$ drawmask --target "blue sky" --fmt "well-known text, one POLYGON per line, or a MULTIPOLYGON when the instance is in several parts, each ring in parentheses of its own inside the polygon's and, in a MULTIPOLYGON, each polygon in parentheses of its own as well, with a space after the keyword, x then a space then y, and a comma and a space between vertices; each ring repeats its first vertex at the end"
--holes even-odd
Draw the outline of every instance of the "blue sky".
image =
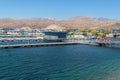
POLYGON ((38 18, 42 17, 42 18, 46 17, 50 17, 60 19, 64 19, 76 16, 84 16, 97 17, 102 17, 114 19, 120 19, 120 0, 0 0, 0 18, 38 18))

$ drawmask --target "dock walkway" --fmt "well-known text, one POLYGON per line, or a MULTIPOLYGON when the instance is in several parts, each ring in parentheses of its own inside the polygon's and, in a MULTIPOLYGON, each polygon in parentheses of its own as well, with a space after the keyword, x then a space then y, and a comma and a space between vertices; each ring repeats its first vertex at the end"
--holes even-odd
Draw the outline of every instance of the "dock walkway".
POLYGON ((7 45, 0 45, 0 48, 17 48, 28 47, 32 47, 45 46, 52 46, 65 45, 77 45, 79 43, 73 42, 56 42, 52 43, 41 43, 27 44, 21 44, 7 45))
POLYGON ((17 48, 28 47, 32 47, 45 46, 53 46, 66 45, 77 45, 81 44, 88 45, 100 46, 107 47, 113 47, 117 45, 119 48, 120 44, 120 41, 114 41, 108 42, 104 41, 100 42, 102 41, 97 41, 83 40, 72 40, 74 41, 69 40, 71 41, 61 42, 57 42, 45 43, 41 43, 27 44, 19 44, 9 45, 11 44, 7 45, 0 45, 0 48, 17 48))
POLYGON ((108 42, 104 41, 95 41, 94 43, 98 45, 98 46, 107 47, 116 47, 120 48, 120 41, 106 41, 108 42))

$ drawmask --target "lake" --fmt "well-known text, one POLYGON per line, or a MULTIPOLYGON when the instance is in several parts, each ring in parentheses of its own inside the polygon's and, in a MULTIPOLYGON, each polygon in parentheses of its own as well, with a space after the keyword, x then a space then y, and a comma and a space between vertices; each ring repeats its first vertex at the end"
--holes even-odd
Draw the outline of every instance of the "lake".
POLYGON ((42 47, 22 48, 18 48, 4 49, 0 49, 0 80, 120 80, 120 49, 110 48, 101 47, 85 45, 67 45, 65 46, 52 46, 42 47))

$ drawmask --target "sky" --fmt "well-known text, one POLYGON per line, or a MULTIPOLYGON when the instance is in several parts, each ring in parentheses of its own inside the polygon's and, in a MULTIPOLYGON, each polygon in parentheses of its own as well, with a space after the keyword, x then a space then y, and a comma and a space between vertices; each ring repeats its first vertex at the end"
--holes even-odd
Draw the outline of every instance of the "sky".
POLYGON ((87 16, 97 18, 101 17, 115 19, 119 19, 120 21, 120 0, 0 0, 0 18, 44 18, 49 17, 59 19, 66 19, 71 17, 80 16, 87 16))

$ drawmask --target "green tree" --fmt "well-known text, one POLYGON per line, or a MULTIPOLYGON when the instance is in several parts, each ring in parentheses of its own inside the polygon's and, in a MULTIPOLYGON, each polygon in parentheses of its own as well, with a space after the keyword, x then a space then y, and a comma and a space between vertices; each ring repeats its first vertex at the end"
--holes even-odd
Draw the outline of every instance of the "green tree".
POLYGON ((103 32, 105 35, 110 33, 110 30, 104 30, 104 32, 103 32))
POLYGON ((89 32, 93 33, 91 34, 95 36, 99 36, 99 31, 95 29, 94 29, 89 32))

